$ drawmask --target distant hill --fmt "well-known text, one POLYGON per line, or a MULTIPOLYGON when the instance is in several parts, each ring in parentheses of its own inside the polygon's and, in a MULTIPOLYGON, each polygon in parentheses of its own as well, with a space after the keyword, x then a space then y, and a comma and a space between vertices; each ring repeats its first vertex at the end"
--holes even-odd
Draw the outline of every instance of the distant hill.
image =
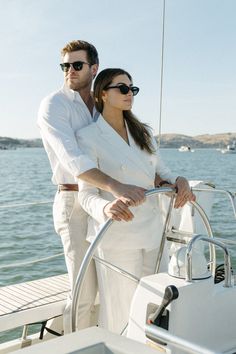
MULTIPOLYGON (((161 148, 178 148, 183 145, 191 146, 189 147, 194 148, 222 148, 226 146, 236 140, 236 133, 224 133, 220 134, 212 134, 214 135, 207 134, 195 136, 194 137, 185 135, 177 134, 161 134, 161 148)), ((158 137, 155 138, 158 140, 158 137)))
MULTIPOLYGON (((234 141, 236 141, 236 133, 224 133, 220 134, 212 134, 214 135, 207 134, 195 136, 190 136, 179 134, 161 134, 161 148, 178 148, 183 145, 187 145, 193 148, 223 148, 230 144, 234 141)), ((0 137, 0 149, 10 149, 31 147, 43 147, 42 140, 40 139, 30 139, 32 140, 24 139, 17 139, 5 137, 0 137)), ((158 140, 158 137, 155 138, 158 140)))
POLYGON ((0 137, 0 150, 11 149, 19 148, 34 147, 41 147, 43 146, 42 141, 41 139, 30 139, 32 140, 24 139, 18 139, 6 137, 0 137))

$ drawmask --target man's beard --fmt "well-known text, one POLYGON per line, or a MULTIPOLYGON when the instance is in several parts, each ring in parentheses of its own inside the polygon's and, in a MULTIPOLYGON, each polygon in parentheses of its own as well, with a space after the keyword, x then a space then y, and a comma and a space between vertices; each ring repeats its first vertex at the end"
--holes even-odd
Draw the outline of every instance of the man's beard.
POLYGON ((81 87, 80 83, 76 80, 76 81, 72 79, 73 80, 69 79, 66 81, 66 82, 69 88, 75 91, 79 90, 81 87))
POLYGON ((69 88, 75 91, 78 91, 87 87, 88 86, 89 86, 88 82, 84 83, 86 82, 77 81, 79 80, 68 79, 67 81, 66 79, 66 82, 69 88))

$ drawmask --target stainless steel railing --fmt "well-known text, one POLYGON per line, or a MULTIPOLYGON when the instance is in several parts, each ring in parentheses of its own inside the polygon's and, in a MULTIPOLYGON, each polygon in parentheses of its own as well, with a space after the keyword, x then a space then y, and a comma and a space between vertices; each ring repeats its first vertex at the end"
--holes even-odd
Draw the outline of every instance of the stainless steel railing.
POLYGON ((188 282, 192 282, 192 254, 193 246, 196 242, 201 240, 202 241, 210 243, 215 245, 218 246, 223 249, 224 253, 224 259, 225 279, 225 287, 231 287, 231 261, 229 253, 227 248, 224 244, 224 243, 214 239, 210 239, 205 237, 201 235, 197 235, 193 237, 193 238, 189 243, 187 247, 185 260, 186 272, 185 270, 186 277, 186 281, 188 282))
POLYGON ((152 339, 153 341, 157 341, 159 342, 160 340, 172 345, 177 349, 182 350, 180 351, 184 353, 197 354, 220 354, 220 352, 213 351, 197 344, 186 340, 186 339, 176 336, 161 328, 151 324, 146 324, 145 329, 145 334, 146 334, 148 338, 152 339))

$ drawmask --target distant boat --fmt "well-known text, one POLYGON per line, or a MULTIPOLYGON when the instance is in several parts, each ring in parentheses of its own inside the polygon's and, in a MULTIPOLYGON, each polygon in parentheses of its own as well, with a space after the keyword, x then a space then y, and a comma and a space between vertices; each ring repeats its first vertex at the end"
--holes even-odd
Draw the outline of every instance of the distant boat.
POLYGON ((16 150, 16 147, 14 146, 10 146, 0 145, 0 150, 16 150))
POLYGON ((192 147, 184 145, 182 146, 178 149, 180 152, 194 152, 194 150, 190 148, 192 147))
POLYGON ((236 153, 236 143, 235 141, 231 144, 227 145, 227 148, 223 149, 221 149, 221 152, 224 154, 228 154, 228 153, 232 154, 236 153))

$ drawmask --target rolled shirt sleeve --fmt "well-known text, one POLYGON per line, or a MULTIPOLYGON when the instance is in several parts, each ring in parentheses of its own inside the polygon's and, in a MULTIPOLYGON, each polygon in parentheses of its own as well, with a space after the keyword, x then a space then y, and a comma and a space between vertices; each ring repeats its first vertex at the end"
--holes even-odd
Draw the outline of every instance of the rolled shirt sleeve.
MULTIPOLYGON (((62 95, 52 95, 45 98, 40 105, 38 116, 38 122, 45 147, 49 157, 53 170, 55 170, 59 162, 67 172, 76 177, 88 170, 96 167, 93 161, 85 154, 82 151, 78 145, 72 125, 73 116, 70 105, 68 105, 62 95), (55 154, 55 158, 53 159, 53 154, 55 154)), ((83 121, 81 118, 82 125, 83 127, 83 121)), ((76 118, 80 120, 80 117, 76 118)))
MULTIPOLYGON (((79 178, 79 192, 78 196, 80 204, 87 213, 100 224, 104 223, 108 219, 104 213, 104 207, 111 201, 101 197, 99 189, 84 181, 79 178)), ((94 164, 98 167, 98 162, 96 152, 92 146, 92 144, 89 144, 86 138, 83 137, 83 134, 78 134, 78 143, 81 149, 90 157, 94 164)))

